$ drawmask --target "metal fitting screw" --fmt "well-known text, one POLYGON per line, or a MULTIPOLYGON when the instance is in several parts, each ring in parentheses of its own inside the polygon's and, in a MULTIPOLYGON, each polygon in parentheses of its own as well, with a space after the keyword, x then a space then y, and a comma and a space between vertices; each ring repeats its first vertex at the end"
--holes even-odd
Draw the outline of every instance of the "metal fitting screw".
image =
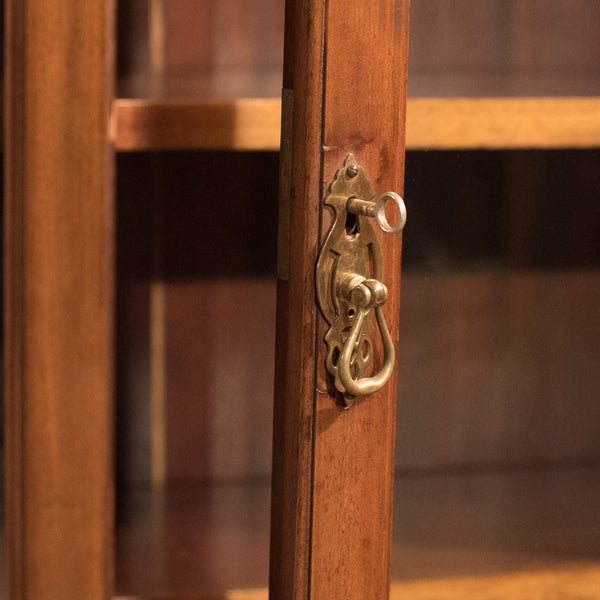
POLYGON ((346 174, 349 178, 353 178, 357 176, 358 174, 358 166, 354 164, 348 166, 346 170, 346 174))

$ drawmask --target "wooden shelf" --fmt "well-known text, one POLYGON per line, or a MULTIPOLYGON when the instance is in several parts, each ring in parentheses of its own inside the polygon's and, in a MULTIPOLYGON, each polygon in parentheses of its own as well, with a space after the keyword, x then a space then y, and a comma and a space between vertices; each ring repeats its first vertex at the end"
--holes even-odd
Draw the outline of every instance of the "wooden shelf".
POLYGON ((200 103, 181 101, 125 100, 116 100, 113 106, 112 137, 117 151, 178 150, 188 149, 233 150, 279 150, 281 103, 276 99, 246 99, 200 103))
POLYGON ((600 98, 493 98, 457 99, 419 99, 409 100, 407 112, 407 149, 495 149, 540 148, 576 148, 600 146, 600 98))
MULTIPOLYGON (((527 597, 552 598, 592 597, 600 583, 600 522, 596 517, 600 499, 600 467, 594 466, 499 469, 468 472, 399 475, 396 480, 394 544, 392 560, 393 598, 511 598, 510 590, 529 590, 527 597)), ((139 491, 125 495, 117 531, 117 592, 120 598, 136 599, 207 598, 266 598, 268 563, 269 483, 227 484, 209 486, 179 487, 160 492, 139 491), (244 594, 230 591, 235 589, 253 590, 244 594)))
MULTIPOLYGON (((600 146, 600 98, 409 98, 407 112, 407 149, 501 149, 546 148, 587 148, 600 146)), ((274 97, 225 101, 205 101, 150 99, 118 99, 114 102, 111 126, 112 138, 117 151, 178 150, 191 149, 226 149, 244 151, 277 151, 279 146, 281 103, 274 97)))

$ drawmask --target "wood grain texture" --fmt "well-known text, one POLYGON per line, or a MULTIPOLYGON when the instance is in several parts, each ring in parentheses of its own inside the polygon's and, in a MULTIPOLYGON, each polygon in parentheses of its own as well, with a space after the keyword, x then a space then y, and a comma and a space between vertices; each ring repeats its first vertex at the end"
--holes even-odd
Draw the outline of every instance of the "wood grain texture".
MULTIPOLYGON (((408 15, 408 2, 382 2, 377 6, 317 1, 309 4, 294 2, 288 4, 283 88, 293 90, 291 158, 288 199, 283 205, 289 212, 289 280, 278 279, 278 361, 276 368, 271 594, 274 599, 293 598, 385 598, 388 594, 391 539, 391 511, 395 407, 395 381, 346 412, 328 395, 324 371, 324 320, 315 313, 314 268, 320 238, 324 236, 328 217, 322 214, 320 202, 334 173, 350 151, 371 175, 375 189, 402 191, 408 15)), ((396 340, 398 325, 400 237, 381 238, 390 297, 384 313, 396 340)))
MULTIPOLYGON (((395 429, 396 375, 379 391, 361 399, 349 410, 341 410, 327 392, 328 386, 324 366, 326 349, 323 338, 327 328, 324 320, 320 319, 317 340, 317 378, 315 426, 311 576, 311 598, 377 599, 387 598, 389 592, 395 429)), ((324 58, 325 86, 323 117, 323 195, 334 173, 349 152, 364 166, 377 193, 391 190, 403 194, 404 148, 409 2, 389 1, 373 5, 356 3, 332 2, 327 3, 326 52, 324 58)), ((384 259, 384 280, 390 297, 383 308, 392 337, 397 342, 400 292, 401 235, 387 235, 377 230, 384 259)), ((322 214, 322 233, 326 234, 328 215, 322 214)))
POLYGON ((287 236, 280 228, 279 235, 287 239, 287 247, 280 244, 278 262, 289 266, 277 281, 276 351, 274 397, 270 564, 269 590, 272 600, 301 600, 310 597, 310 567, 312 476, 314 421, 316 312, 314 274, 319 242, 319 201, 322 191, 321 169, 323 72, 322 67, 323 41, 325 22, 324 3, 320 0, 309 3, 291 0, 286 3, 284 65, 283 82, 290 120, 284 130, 290 137, 282 142, 290 147, 283 154, 292 158, 289 163, 279 167, 288 173, 280 190, 280 221, 290 224, 287 236))
POLYGON ((8 588, 10 600, 81 598, 106 599, 112 591, 112 486, 113 266, 112 155, 107 138, 107 126, 112 97, 112 49, 113 5, 109 0, 89 1, 7 2, 6 11, 8 24, 6 105, 5 306, 6 358, 6 388, 8 588))
MULTIPOLYGON (((536 148, 588 148, 600 146, 600 98, 410 98, 407 103, 406 149, 503 149, 536 148)), ((279 150, 281 104, 279 100, 268 98, 232 100, 228 102, 168 101, 117 99, 113 109, 113 137, 116 151, 192 149, 279 150)))
POLYGON ((407 116, 407 146, 411 149, 505 149, 528 148, 576 148, 597 147, 600 143, 600 98, 533 98, 425 99, 410 100, 407 116))
POLYGON ((281 112, 281 102, 275 99, 240 99, 227 102, 198 103, 119 99, 114 102, 111 128, 116 151, 191 149, 271 150, 279 147, 281 112))

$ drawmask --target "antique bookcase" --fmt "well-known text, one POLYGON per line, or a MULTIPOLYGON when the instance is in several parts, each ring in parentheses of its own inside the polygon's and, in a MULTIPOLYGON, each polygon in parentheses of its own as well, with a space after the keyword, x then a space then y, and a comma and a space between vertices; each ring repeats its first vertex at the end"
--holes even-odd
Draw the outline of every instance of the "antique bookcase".
MULTIPOLYGON (((5 105, 5 366, 8 598, 266 598, 268 584, 272 407, 275 349, 278 164, 281 134, 284 6, 275 0, 63 2, 6 2, 5 105)), ((398 390, 391 590, 393 598, 593 597, 600 584, 597 511, 600 506, 598 345, 600 288, 597 196, 600 123, 599 9, 594 1, 414 0, 412 4, 406 135, 408 220, 405 239, 397 380, 398 390)), ((373 570, 377 598, 387 583, 384 560, 349 573, 335 552, 351 557, 367 548, 326 545, 335 532, 319 526, 308 556, 291 543, 279 555, 294 566, 272 585, 280 597, 332 597, 373 570)), ((370 465, 364 441, 333 428, 337 457, 315 444, 316 466, 325 465, 317 493, 348 480, 354 464, 370 465)), ((329 3, 335 30, 363 49, 372 11, 329 3), (342 30, 359 13, 365 31, 342 30)), ((371 510, 358 497, 315 517, 334 521, 335 531, 350 529, 371 510)), ((314 34, 295 42, 298 64, 319 47, 317 9, 307 17, 299 5, 294 25, 314 34)), ((352 92, 362 79, 346 65, 366 65, 350 46, 343 58, 329 47, 352 92)), ((321 185, 329 181, 345 152, 335 149, 323 166, 321 185)), ((275 501, 301 527, 306 515, 289 507, 302 501, 289 497, 275 501)), ((403 96, 401 75, 391 92, 380 81, 370 93, 403 96)), ((301 439, 298 423, 285 423, 286 430, 301 439)))

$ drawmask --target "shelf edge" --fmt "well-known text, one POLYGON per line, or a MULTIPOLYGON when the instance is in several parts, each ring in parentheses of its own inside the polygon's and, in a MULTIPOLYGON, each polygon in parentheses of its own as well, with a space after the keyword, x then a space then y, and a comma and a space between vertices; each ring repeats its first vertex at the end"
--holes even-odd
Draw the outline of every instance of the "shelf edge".
MULTIPOLYGON (((600 147, 600 98, 414 98, 408 100, 406 141, 408 150, 499 149, 543 149, 600 147)), ((116 151, 197 150, 273 151, 279 150, 281 103, 279 99, 261 98, 218 102, 168 101, 118 99, 114 101, 111 122, 111 137, 116 151)))
POLYGON ((476 98, 428 99, 422 98, 409 101, 407 112, 407 146, 413 149, 517 149, 588 148, 600 146, 600 98, 476 98))

